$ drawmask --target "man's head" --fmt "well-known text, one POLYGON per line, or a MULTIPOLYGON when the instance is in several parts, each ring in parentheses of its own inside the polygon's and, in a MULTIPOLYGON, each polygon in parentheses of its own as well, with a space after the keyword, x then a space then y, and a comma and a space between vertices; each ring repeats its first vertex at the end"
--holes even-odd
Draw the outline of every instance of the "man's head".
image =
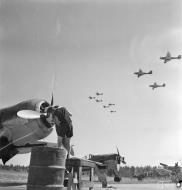
POLYGON ((55 110, 52 115, 53 115, 53 120, 56 126, 56 129, 58 136, 70 138, 73 136, 73 129, 72 122, 70 117, 71 115, 67 110, 67 109, 63 107, 60 107, 56 109, 55 110))

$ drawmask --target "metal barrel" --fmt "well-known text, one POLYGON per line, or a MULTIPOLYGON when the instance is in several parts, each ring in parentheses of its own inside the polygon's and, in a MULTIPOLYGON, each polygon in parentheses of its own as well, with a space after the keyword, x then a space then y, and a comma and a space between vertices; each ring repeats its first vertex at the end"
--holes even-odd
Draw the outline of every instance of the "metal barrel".
POLYGON ((31 153, 31 157, 28 176, 27 186, 27 190, 62 190, 64 186, 63 186, 65 170, 65 165, 66 157, 67 153, 65 149, 56 148, 50 147, 33 147, 31 153))

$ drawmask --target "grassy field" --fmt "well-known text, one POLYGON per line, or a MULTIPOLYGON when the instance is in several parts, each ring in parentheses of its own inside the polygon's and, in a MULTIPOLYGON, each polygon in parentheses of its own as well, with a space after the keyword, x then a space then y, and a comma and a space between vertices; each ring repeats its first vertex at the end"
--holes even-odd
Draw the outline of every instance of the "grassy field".
MULTIPOLYGON (((26 184, 27 182, 28 177, 28 173, 24 171, 5 170, 4 170, 0 170, 0 186, 13 185, 26 184)), ((168 178, 168 180, 155 179, 151 178, 146 178, 141 181, 139 181, 135 178, 122 178, 122 181, 118 183, 115 183, 113 179, 113 177, 107 177, 108 185, 111 184, 146 184, 163 183, 168 183, 170 182, 168 178)), ((94 182, 98 184, 100 183, 97 176, 95 176, 94 182)), ((84 180, 88 180, 89 179, 88 176, 83 176, 84 180)))
POLYGON ((22 184, 26 184, 27 182, 28 173, 27 172, 23 172, 11 170, 0 170, 0 186, 9 185, 22 184))

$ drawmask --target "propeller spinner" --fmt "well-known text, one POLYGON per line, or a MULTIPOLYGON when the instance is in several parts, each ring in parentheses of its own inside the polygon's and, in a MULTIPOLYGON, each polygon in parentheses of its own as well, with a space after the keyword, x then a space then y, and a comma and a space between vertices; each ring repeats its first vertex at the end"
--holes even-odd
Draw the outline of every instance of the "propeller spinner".
POLYGON ((36 119, 40 118, 41 115, 46 115, 46 113, 41 113, 37 111, 29 110, 20 110, 22 111, 18 111, 17 114, 20 118, 29 119, 36 119))
POLYGON ((42 116, 41 115, 47 116, 49 111, 52 109, 50 108, 57 108, 57 106, 53 106, 54 102, 53 91, 52 93, 51 102, 50 106, 46 107, 46 108, 43 113, 39 112, 40 111, 30 110, 21 110, 17 112, 17 116, 24 119, 38 119, 42 116))

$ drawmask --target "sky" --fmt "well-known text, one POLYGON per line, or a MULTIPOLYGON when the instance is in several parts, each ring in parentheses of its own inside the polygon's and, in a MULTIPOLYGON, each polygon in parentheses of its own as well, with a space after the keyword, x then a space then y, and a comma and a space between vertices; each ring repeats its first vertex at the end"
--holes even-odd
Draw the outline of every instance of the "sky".
MULTIPOLYGON (((50 102, 52 90, 54 92, 55 104, 66 107, 72 114, 72 119, 74 127, 74 136, 71 143, 75 145, 75 154, 79 156, 93 154, 116 153, 116 145, 120 151, 120 155, 125 156, 127 164, 131 166, 157 165, 161 162, 169 164, 182 160, 182 60, 173 60, 165 64, 158 57, 165 56, 168 50, 175 56, 182 54, 182 2, 178 0, 92 0, 86 0, 44 0, 24 0, 0 0, 0 107, 4 108, 32 98, 43 98, 50 102), (144 76, 138 79, 133 73, 140 69, 147 71, 152 70, 154 74, 144 76), (88 98, 90 96, 95 96, 96 91, 104 93, 102 97, 103 102, 98 103, 88 98), (154 91, 148 86, 154 82, 167 84, 165 88, 159 88, 154 91), (117 104, 112 109, 118 111, 112 114, 101 106, 109 103, 117 104), (55 77, 54 89, 52 83, 53 77, 55 77)), ((14 164, 29 165, 30 154, 16 156, 6 164, 14 164)), ((54 142, 58 141, 55 131, 44 140, 54 142)))

